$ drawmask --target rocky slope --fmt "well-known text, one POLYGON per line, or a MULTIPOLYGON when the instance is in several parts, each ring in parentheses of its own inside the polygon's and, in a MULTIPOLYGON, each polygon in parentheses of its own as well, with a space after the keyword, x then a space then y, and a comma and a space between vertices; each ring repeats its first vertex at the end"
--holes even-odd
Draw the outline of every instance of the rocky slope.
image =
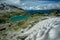
POLYGON ((52 17, 54 18, 50 18, 39 22, 35 25, 29 28, 28 27, 25 29, 23 29, 20 31, 21 30, 17 31, 13 31, 15 32, 7 31, 4 35, 6 36, 1 38, 3 40, 60 40, 60 17, 52 17))
POLYGON ((8 16, 12 16, 16 15, 14 16, 21 15, 23 15, 27 13, 21 8, 19 8, 15 6, 4 3, 0 3, 0 16, 4 16, 4 15, 8 16), (22 13, 23 13, 24 14, 22 14, 22 13))
POLYGON ((12 10, 17 9, 20 10, 18 9, 22 10, 24 10, 15 6, 4 3, 0 3, 0 11, 4 10, 5 11, 14 11, 12 10))
POLYGON ((25 15, 26 13, 24 10, 15 6, 4 3, 0 3, 0 31, 1 31, 7 28, 7 26, 8 28, 10 24, 12 25, 14 25, 10 23, 9 19, 11 17, 21 15, 25 15))

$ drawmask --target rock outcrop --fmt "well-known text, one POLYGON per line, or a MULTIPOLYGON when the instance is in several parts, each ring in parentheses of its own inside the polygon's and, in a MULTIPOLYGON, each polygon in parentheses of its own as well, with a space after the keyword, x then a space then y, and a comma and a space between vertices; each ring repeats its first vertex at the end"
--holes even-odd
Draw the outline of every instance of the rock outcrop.
POLYGON ((3 12, 26 12, 21 8, 19 8, 13 5, 10 5, 6 3, 0 3, 0 13, 3 12))

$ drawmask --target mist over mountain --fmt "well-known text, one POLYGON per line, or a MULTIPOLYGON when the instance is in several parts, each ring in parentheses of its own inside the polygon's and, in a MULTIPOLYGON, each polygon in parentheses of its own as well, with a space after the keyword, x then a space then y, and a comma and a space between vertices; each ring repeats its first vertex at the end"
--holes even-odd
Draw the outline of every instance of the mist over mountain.
POLYGON ((0 3, 5 3, 10 5, 14 5, 14 6, 18 7, 22 6, 20 4, 20 0, 0 0, 0 3))
POLYGON ((16 9, 19 10, 24 10, 22 8, 18 8, 17 6, 6 4, 8 3, 0 3, 0 11, 4 10, 5 11, 15 11, 16 9))
POLYGON ((25 10, 41 10, 54 9, 60 9, 60 1, 58 0, 50 0, 52 1, 48 0, 0 0, 0 3, 8 3, 6 4, 17 6, 15 7, 21 8, 25 10))

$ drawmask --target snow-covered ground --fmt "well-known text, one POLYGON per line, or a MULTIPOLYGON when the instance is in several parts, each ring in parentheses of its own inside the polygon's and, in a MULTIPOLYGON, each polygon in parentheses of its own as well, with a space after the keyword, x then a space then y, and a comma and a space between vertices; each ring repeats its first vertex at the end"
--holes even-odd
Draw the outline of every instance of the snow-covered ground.
POLYGON ((60 17, 54 17, 56 18, 51 18, 40 22, 35 25, 27 31, 21 34, 21 36, 25 36, 24 37, 26 36, 25 40, 60 40, 60 17))
POLYGON ((53 17, 55 18, 51 18, 41 21, 40 21, 35 25, 30 28, 31 29, 25 28, 27 29, 29 30, 23 30, 25 31, 21 33, 21 31, 13 32, 8 31, 7 35, 4 40, 60 40, 60 17, 53 17))

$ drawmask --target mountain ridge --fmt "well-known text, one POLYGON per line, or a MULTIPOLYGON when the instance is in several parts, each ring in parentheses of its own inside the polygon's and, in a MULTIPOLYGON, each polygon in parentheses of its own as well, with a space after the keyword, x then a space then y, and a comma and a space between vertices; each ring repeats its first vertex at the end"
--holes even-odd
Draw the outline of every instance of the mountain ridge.
POLYGON ((19 8, 13 5, 11 5, 4 3, 0 3, 0 11, 5 10, 3 11, 7 10, 11 10, 10 11, 17 9, 18 10, 24 10, 21 8, 19 8))

